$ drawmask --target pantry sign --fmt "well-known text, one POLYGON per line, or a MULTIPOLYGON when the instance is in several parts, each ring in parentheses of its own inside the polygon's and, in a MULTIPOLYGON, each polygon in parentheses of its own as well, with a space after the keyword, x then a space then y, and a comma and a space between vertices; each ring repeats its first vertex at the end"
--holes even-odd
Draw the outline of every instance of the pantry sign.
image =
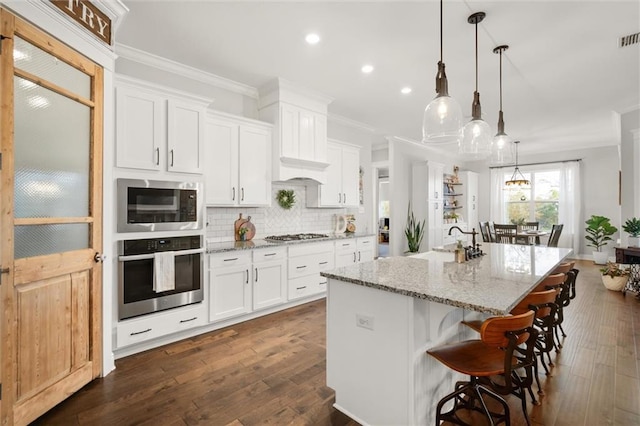
POLYGON ((85 28, 97 38, 111 46, 111 19, 96 6, 87 0, 50 0, 52 4, 58 8, 68 16, 85 28))

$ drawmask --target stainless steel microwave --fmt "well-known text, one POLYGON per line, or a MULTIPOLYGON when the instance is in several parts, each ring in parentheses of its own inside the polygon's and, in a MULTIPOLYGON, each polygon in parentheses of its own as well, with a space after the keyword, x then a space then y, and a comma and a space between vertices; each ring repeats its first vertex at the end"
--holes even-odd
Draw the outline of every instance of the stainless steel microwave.
POLYGON ((202 199, 202 184, 198 182, 159 181, 135 179, 117 179, 117 199, 118 205, 117 226, 118 232, 159 231, 188 230, 202 229, 201 205, 202 199))

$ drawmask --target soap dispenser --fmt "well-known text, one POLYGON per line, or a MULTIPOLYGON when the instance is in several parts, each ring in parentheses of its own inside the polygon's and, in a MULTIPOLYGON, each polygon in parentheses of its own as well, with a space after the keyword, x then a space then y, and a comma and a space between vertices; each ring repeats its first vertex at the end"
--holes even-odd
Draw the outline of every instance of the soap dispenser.
POLYGON ((462 244, 462 240, 458 240, 455 252, 455 259, 457 263, 464 263, 466 254, 465 250, 462 244))

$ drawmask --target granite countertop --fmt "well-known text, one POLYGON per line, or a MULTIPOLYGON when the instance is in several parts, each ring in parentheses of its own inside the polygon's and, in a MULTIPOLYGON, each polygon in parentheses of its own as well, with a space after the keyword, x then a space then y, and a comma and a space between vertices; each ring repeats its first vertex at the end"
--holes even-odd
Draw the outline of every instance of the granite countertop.
POLYGON ((329 236, 325 238, 291 241, 269 241, 262 239, 256 239, 249 241, 237 241, 215 242, 207 242, 207 248, 206 252, 209 254, 226 252, 238 250, 249 250, 269 247, 288 246, 295 244, 304 244, 355 238, 373 236, 377 235, 374 233, 357 232, 355 233, 341 233, 343 234, 325 233, 329 236))
POLYGON ((452 253, 434 251, 407 257, 397 257, 387 258, 322 272, 322 276, 342 281, 476 311, 497 315, 505 315, 565 258, 572 253, 572 249, 535 246, 484 243, 482 247, 487 255, 460 264, 456 263, 452 253))

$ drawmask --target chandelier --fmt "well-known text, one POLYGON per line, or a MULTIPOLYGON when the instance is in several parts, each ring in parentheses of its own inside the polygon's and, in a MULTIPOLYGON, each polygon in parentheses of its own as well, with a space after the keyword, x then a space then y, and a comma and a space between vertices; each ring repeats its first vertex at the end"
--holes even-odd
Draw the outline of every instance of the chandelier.
POLYGON ((524 177, 519 168, 518 163, 518 145, 521 141, 514 141, 515 151, 515 168, 512 176, 509 180, 505 181, 505 187, 522 187, 530 185, 530 181, 524 177))

